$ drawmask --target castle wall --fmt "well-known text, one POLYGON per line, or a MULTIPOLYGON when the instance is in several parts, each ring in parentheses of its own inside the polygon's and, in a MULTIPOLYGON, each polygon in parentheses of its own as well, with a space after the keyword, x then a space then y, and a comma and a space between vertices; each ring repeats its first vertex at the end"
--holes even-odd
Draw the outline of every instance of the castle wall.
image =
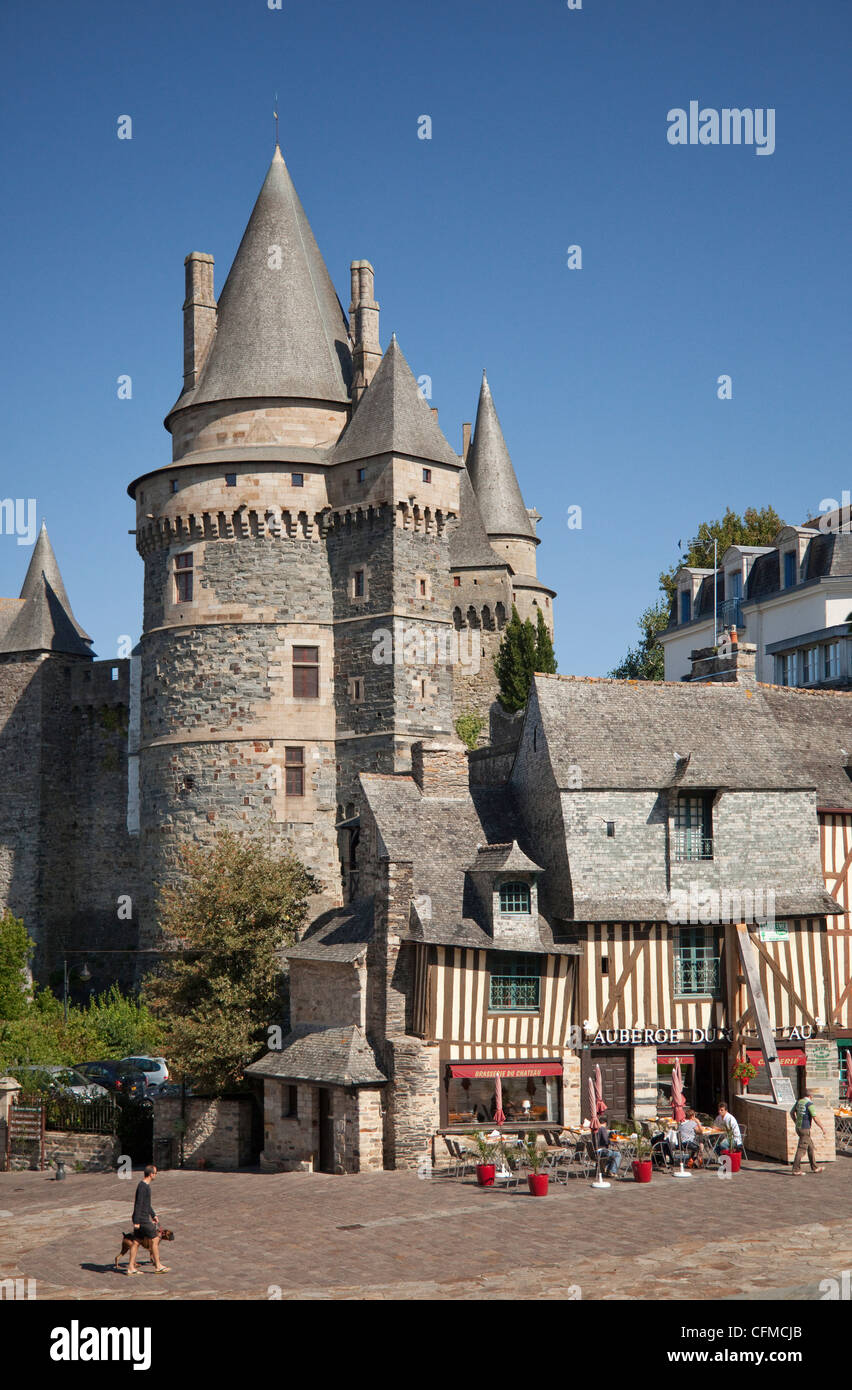
POLYGON ((23 919, 29 931, 38 941, 41 937, 41 920, 39 896, 39 863, 41 795, 40 768, 42 681, 42 662, 33 659, 11 660, 7 658, 0 663, 0 850, 0 910, 9 907, 14 914, 23 919))

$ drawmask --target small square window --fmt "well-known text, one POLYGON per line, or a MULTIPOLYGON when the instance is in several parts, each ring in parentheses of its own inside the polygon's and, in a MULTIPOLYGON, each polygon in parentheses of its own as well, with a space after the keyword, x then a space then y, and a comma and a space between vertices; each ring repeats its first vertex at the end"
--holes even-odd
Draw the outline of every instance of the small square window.
POLYGON ((319 647, 293 646, 293 698, 305 698, 314 699, 319 697, 319 647))
POLYGON ((425 483, 431 483, 432 479, 432 473, 431 469, 424 467, 422 471, 422 481, 425 483))
POLYGON ((236 473, 225 473, 225 482, 227 487, 236 487, 237 477, 236 473))
POLYGON ((366 480, 366 468, 359 468, 357 471, 357 481, 360 483, 364 483, 366 480))
POLYGON ((175 556, 176 602, 191 602, 193 598, 193 556, 191 552, 185 552, 175 556))
POLYGON ((459 588, 461 585, 461 576, 455 575, 453 580, 454 586, 459 588))
POLYGON ((304 486, 304 474, 295 472, 291 474, 291 483, 293 487, 298 487, 300 488, 304 486))

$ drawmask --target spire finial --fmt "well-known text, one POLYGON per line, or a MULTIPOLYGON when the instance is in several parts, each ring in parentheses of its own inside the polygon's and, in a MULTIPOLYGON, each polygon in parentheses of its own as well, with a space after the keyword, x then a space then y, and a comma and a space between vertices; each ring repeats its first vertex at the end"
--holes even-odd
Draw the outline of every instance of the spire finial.
POLYGON ((273 111, 274 123, 274 152, 279 149, 279 119, 277 110, 278 100, 278 95, 276 91, 274 98, 274 107, 273 111))

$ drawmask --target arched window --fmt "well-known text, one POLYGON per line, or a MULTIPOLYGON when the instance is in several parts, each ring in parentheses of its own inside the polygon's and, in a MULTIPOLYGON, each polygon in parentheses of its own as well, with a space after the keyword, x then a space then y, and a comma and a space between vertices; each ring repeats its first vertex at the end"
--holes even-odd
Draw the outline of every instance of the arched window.
POLYGON ((507 914, 529 915, 531 911, 531 897, 529 884, 522 882, 508 882, 500 885, 499 892, 500 912, 507 914))

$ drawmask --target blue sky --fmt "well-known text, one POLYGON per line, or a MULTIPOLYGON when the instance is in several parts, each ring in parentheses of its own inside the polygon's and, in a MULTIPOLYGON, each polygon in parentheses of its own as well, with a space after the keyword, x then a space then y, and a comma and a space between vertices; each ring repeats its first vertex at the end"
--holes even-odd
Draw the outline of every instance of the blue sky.
MULTIPOLYGON (((458 449, 463 421, 472 420, 484 365, 527 503, 542 511, 539 574, 558 589, 557 650, 562 672, 605 674, 634 639, 637 614, 657 597, 657 574, 701 520, 766 502, 795 523, 850 485, 849 75, 852 15, 839 0, 587 1, 576 11, 560 0, 295 5, 270 10, 265 0, 148 0, 138 5, 5 2, 0 22, 4 182, 2 371, 5 437, 0 496, 35 497, 46 519, 76 614, 105 658, 140 628, 142 568, 127 530, 135 523, 126 483, 171 457, 162 419, 181 387, 183 258, 190 249, 213 253, 219 291, 271 157, 273 93, 278 92, 282 148, 343 303, 348 306, 348 262, 365 256, 374 263, 384 345, 395 330, 415 374, 430 374, 443 430, 458 449), (666 113, 693 100, 705 107, 775 108, 776 152, 759 157, 753 147, 670 146, 666 113), (131 374, 133 400, 118 400, 116 378, 131 374), (583 270, 568 270, 566 249, 582 245, 583 270), (133 117, 133 140, 117 139, 117 118, 133 117), (716 399, 721 373, 732 376, 732 400, 716 399), (432 116, 432 140, 416 138, 420 115, 432 116), (582 530, 567 528, 569 506, 582 506, 582 530)), ((0 594, 18 594, 30 551, 0 535, 0 594)))

